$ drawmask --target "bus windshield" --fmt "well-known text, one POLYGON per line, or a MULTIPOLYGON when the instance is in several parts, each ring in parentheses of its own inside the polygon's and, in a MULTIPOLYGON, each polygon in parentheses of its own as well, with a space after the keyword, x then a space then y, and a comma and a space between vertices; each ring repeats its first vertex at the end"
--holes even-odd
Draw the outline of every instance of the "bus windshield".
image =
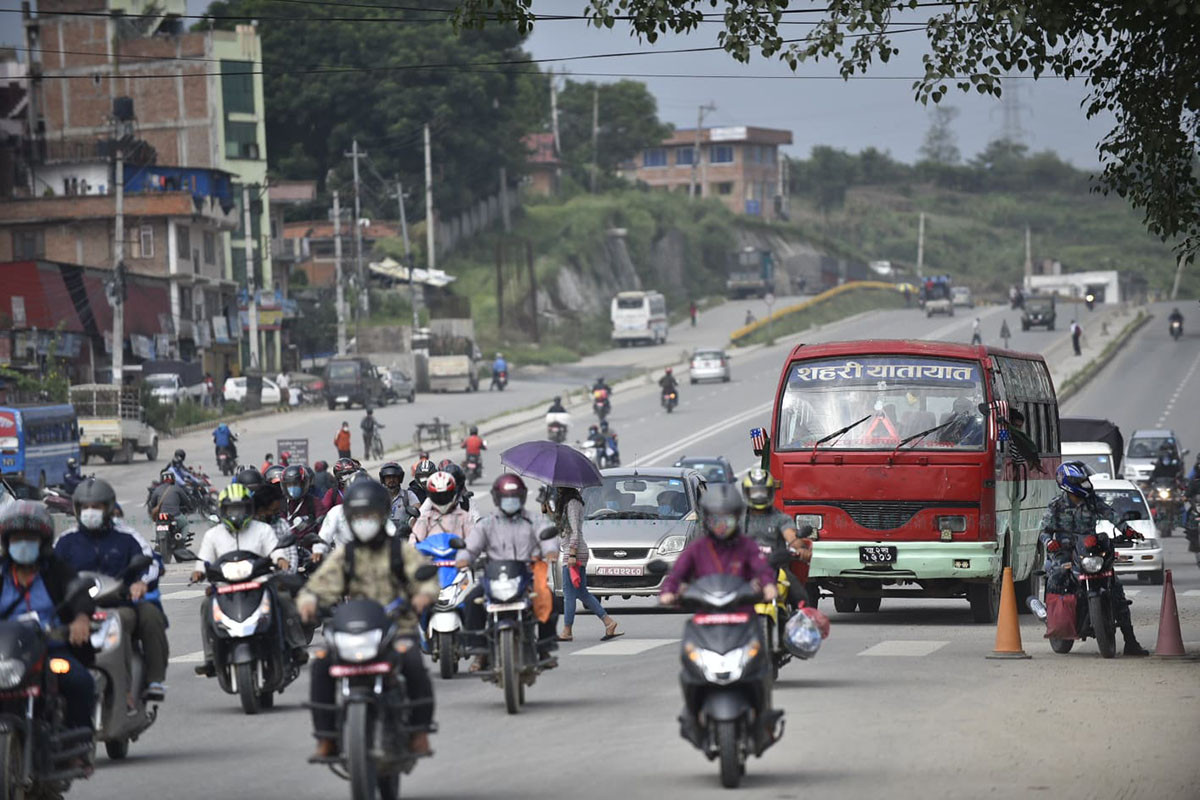
POLYGON ((974 362, 901 355, 893 356, 853 356, 798 362, 791 366, 780 403, 776 447, 781 451, 809 449, 822 439, 845 427, 848 431, 821 444, 822 449, 855 450, 894 448, 907 438, 931 431, 909 443, 914 448, 981 450, 985 443, 985 419, 978 407, 985 400, 980 365, 974 362))

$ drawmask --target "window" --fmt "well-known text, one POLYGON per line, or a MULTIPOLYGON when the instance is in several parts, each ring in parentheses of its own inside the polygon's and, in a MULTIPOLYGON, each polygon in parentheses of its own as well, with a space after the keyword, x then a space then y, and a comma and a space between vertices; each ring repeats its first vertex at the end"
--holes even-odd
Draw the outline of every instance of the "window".
POLYGON ((721 182, 713 185, 717 195, 732 195, 734 184, 731 182, 721 182))
POLYGON ((215 264, 216 254, 216 238, 214 233, 207 231, 203 232, 203 253, 204 263, 209 264, 215 264))
POLYGON ((226 154, 228 158, 255 160, 259 159, 259 150, 257 142, 257 123, 251 122, 237 122, 225 121, 226 154))
POLYGON ((254 64, 248 61, 241 61, 221 60, 223 102, 225 113, 255 113, 253 76, 254 64))
POLYGON ((154 234, 153 227, 149 225, 142 225, 137 230, 132 245, 132 258, 147 259, 154 257, 154 234))
POLYGON ((191 257, 190 229, 185 226, 178 226, 176 230, 177 258, 188 261, 191 257))
POLYGON ((693 164, 694 160, 694 147, 682 147, 676 149, 675 153, 676 157, 675 164, 681 166, 688 166, 693 164))
POLYGON ((663 167, 667 166, 667 151, 663 148, 652 148, 644 151, 643 156, 643 167, 663 167))
POLYGON ((729 145, 719 145, 710 147, 711 163, 715 164, 722 163, 732 163, 734 160, 734 148, 729 145))
POLYGON ((19 230, 12 233, 13 255, 15 259, 32 259, 45 257, 44 232, 41 230, 19 230))

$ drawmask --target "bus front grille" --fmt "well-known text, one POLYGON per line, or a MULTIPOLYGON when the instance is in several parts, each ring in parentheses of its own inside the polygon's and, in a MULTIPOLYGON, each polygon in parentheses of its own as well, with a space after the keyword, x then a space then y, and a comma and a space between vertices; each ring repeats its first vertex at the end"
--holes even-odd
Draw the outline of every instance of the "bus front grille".
POLYGON ((873 530, 894 530, 907 524, 918 512, 928 507, 927 503, 896 501, 844 501, 827 504, 844 510, 858 526, 873 530))

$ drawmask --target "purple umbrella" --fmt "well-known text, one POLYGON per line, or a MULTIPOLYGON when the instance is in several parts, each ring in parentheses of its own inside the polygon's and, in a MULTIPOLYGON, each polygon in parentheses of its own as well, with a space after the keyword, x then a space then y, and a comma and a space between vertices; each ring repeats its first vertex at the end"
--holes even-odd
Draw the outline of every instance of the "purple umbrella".
POLYGON ((549 441, 539 440, 519 444, 501 453, 501 463, 516 473, 554 486, 581 488, 602 485, 601 475, 595 464, 580 452, 567 445, 549 441))

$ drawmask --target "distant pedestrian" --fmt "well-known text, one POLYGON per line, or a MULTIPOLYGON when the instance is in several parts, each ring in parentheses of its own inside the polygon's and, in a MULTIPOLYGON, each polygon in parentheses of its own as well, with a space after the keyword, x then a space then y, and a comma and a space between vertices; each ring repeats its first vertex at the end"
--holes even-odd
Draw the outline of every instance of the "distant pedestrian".
POLYGON ((903 294, 906 308, 911 306, 911 290, 907 285, 904 287, 903 294))
POLYGON ((344 458, 351 458, 351 429, 348 421, 343 421, 341 427, 333 440, 337 451, 339 459, 344 458))
POLYGON ((751 309, 747 309, 745 319, 744 325, 748 326, 756 322, 756 317, 751 309))
POLYGON ((204 391, 202 399, 204 408, 212 407, 215 403, 215 382, 210 372, 206 372, 204 378, 204 391))
POLYGON ((1074 320, 1072 320, 1069 327, 1075 356, 1082 356, 1081 345, 1081 339, 1083 331, 1080 325, 1074 320))
POLYGON ((1000 332, 1000 336, 1004 343, 1005 350, 1009 348, 1009 341, 1011 337, 1011 332, 1006 320, 1003 320, 1000 332))
POLYGON ((273 460, 274 456, 272 452, 267 452, 264 457, 264 462, 262 463, 260 471, 265 474, 269 468, 273 465, 273 460))
MULTIPOLYGON (((556 487, 555 500, 553 511, 560 538, 560 556, 562 560, 562 582, 564 602, 564 626, 558 638, 562 641, 573 641, 572 629, 576 610, 576 600, 581 601, 587 610, 596 615, 606 627, 601 640, 606 641, 621 635, 617 631, 618 623, 609 616, 599 601, 587 588, 586 571, 589 549, 583 537, 583 517, 584 505, 579 490, 571 487, 556 487)), ((548 502, 543 504, 543 512, 549 514, 551 510, 548 502)))
POLYGON ((692 327, 697 327, 698 307, 694 300, 689 303, 689 313, 692 327))
POLYGON ((971 344, 976 345, 982 345, 981 326, 981 320, 977 316, 973 322, 971 344))

